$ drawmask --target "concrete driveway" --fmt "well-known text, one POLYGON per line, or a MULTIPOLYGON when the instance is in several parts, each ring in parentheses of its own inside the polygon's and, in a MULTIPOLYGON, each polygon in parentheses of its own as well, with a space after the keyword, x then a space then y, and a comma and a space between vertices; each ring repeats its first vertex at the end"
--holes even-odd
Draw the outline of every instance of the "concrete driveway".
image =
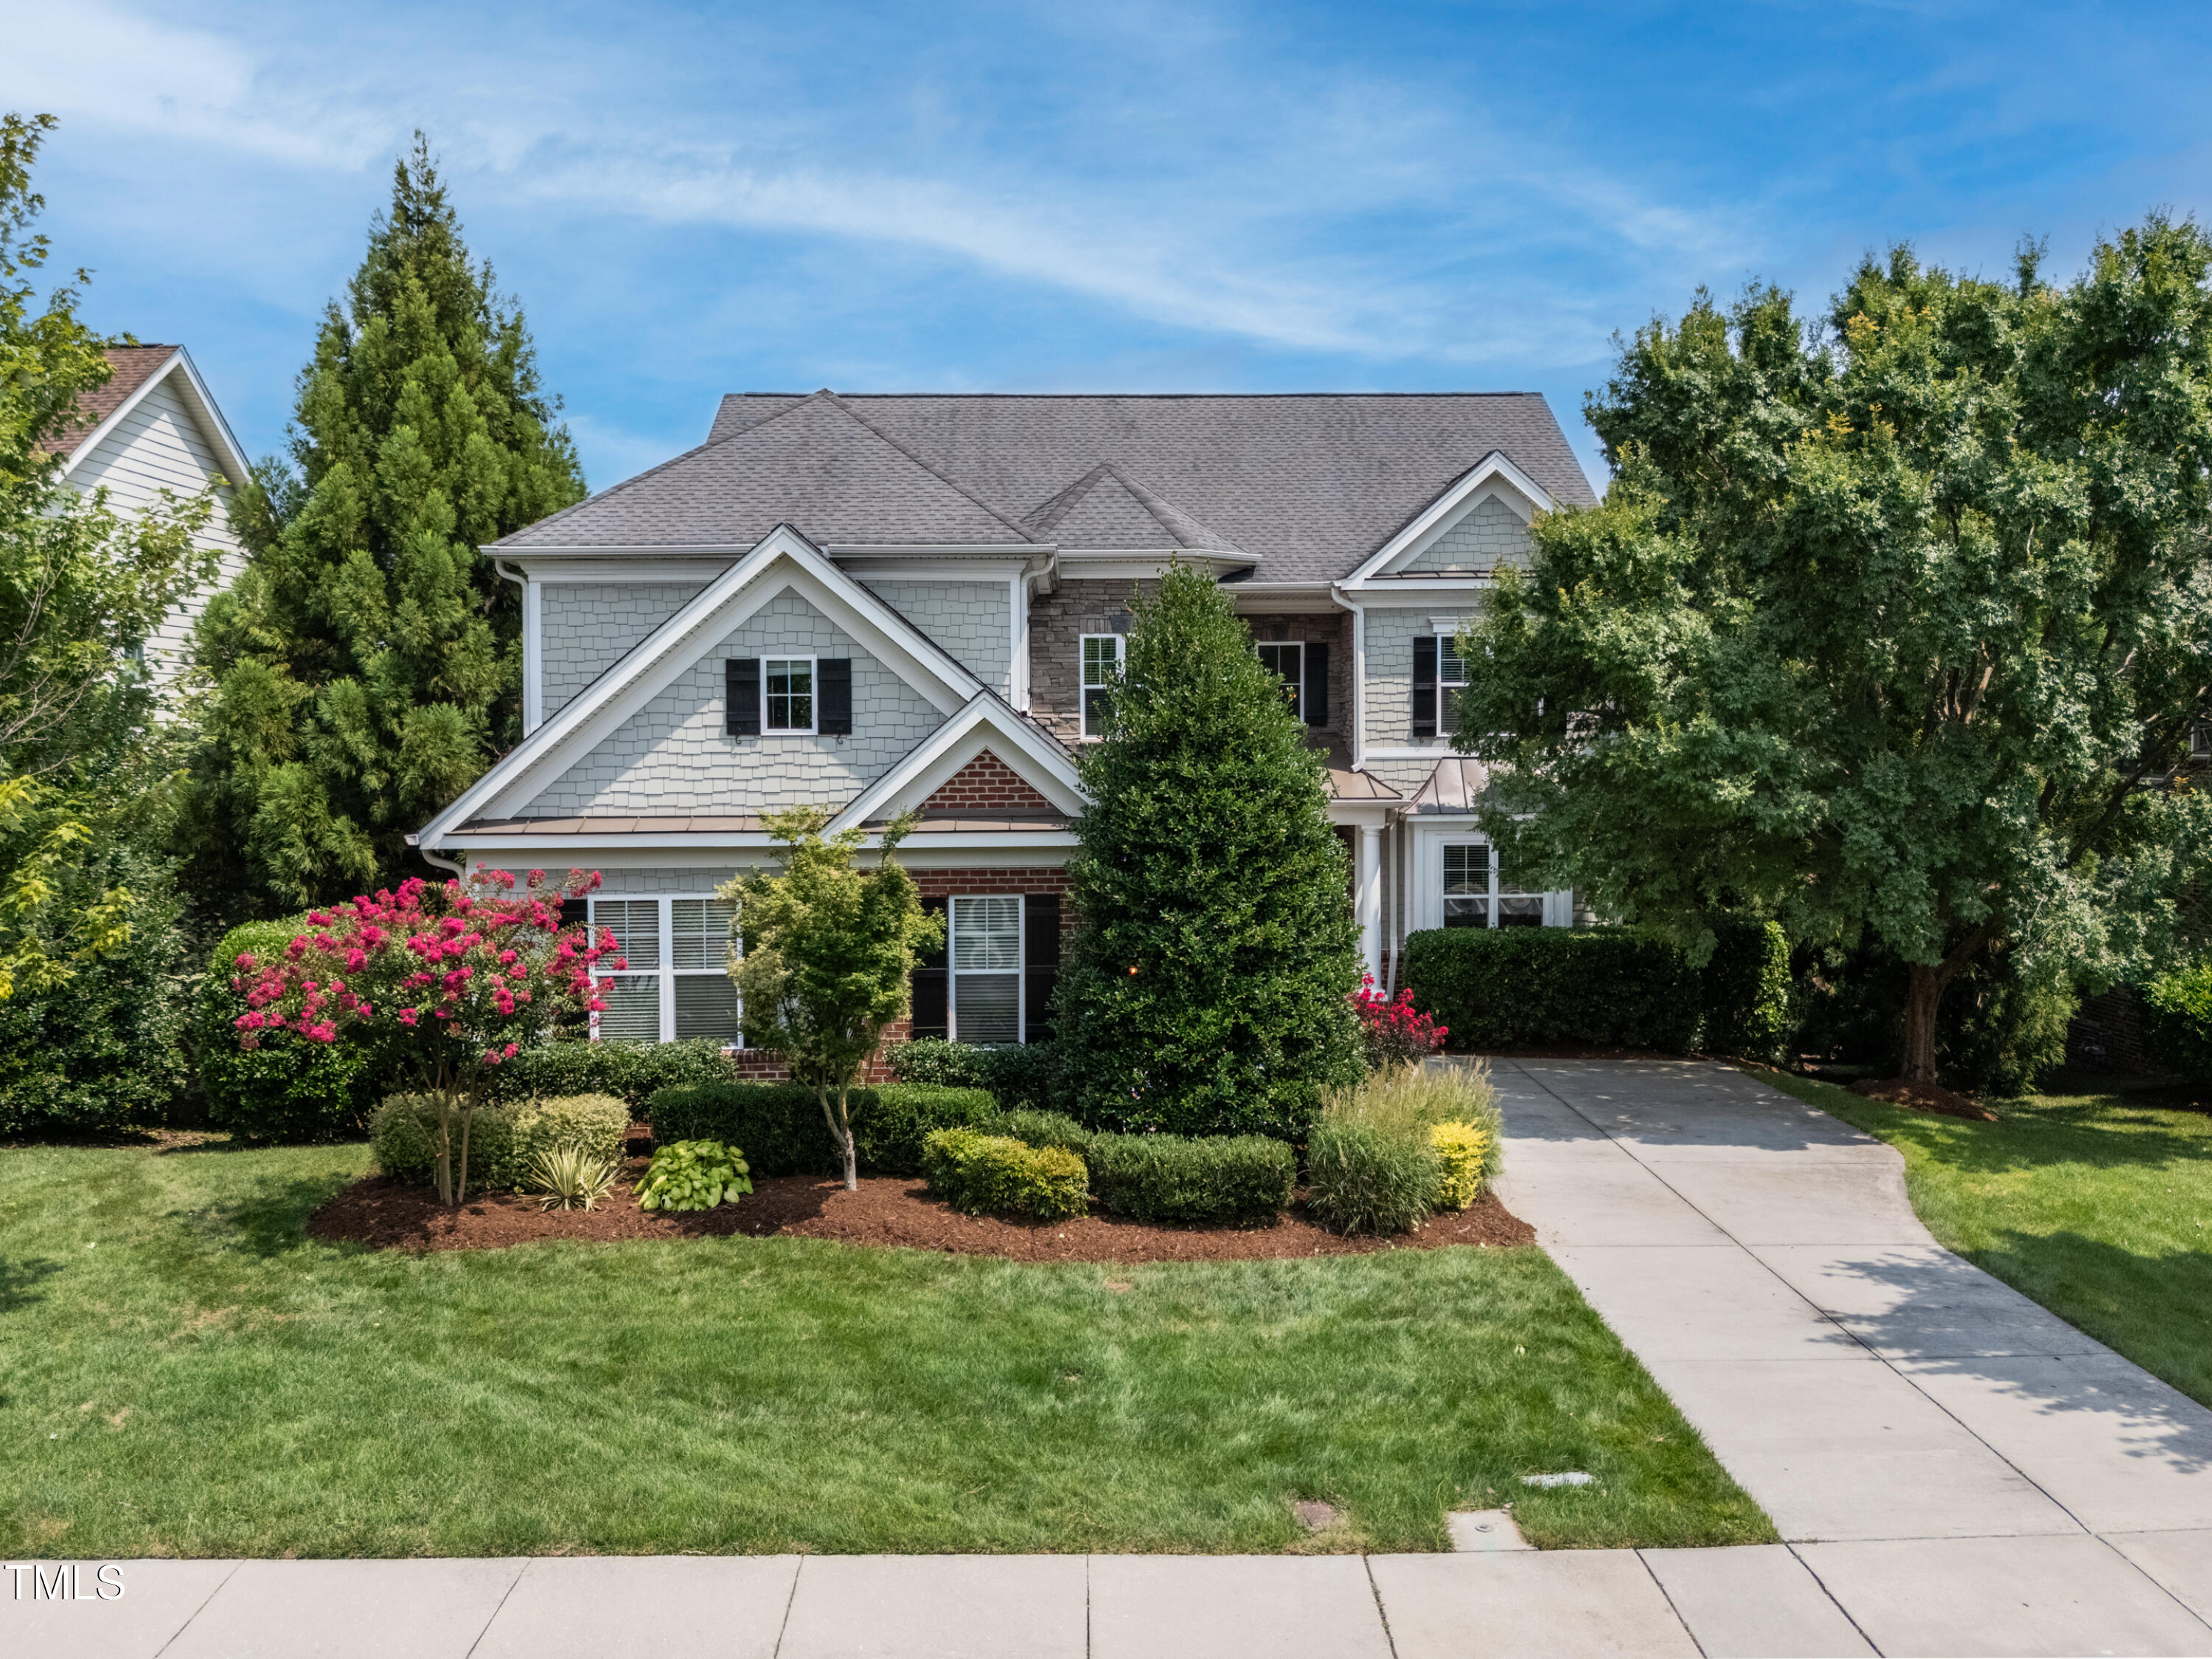
POLYGON ((1498 1189, 1789 1540, 1789 1554, 1884 1653, 2212 1652, 2212 1413, 1936 1244, 1910 1209, 1897 1151, 1729 1067, 1699 1062, 1522 1060, 1492 1064, 1508 1119, 1506 1172, 1498 1189))

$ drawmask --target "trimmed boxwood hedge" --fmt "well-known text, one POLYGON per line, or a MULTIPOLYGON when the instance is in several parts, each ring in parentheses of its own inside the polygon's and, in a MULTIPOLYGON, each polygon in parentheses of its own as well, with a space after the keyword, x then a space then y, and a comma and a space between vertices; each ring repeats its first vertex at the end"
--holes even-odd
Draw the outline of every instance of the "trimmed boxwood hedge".
POLYGON ((1106 1212, 1146 1222, 1195 1225, 1250 1226, 1270 1224, 1291 1201, 1296 1177, 1296 1158, 1289 1144, 1264 1135, 1189 1138, 1170 1134, 1103 1133, 1092 1136, 1084 1155, 1091 1169, 1092 1191, 1106 1212))
POLYGON ((654 1094, 669 1088, 737 1082, 738 1073, 717 1040, 700 1039, 649 1044, 563 1038, 530 1048, 490 1073, 487 1080, 491 1098, 501 1101, 524 1100, 534 1094, 543 1097, 603 1094, 622 1099, 638 1115, 654 1094))
POLYGON ((1417 931, 1407 940, 1407 975, 1416 1006, 1449 1028, 1449 1046, 1455 1050, 1570 1044, 1615 1045, 1684 1053, 1698 1045, 1704 1016, 1702 981, 1676 946, 1626 928, 1528 928, 1417 931))
MULTIPOLYGON (((650 1097, 648 1110, 655 1142, 715 1139, 738 1146, 757 1177, 835 1172, 838 1164, 814 1089, 797 1084, 741 1083, 665 1089, 650 1097)), ((947 1127, 981 1128, 994 1126, 999 1114, 994 1098, 981 1090, 896 1084, 852 1091, 850 1097, 857 1163, 864 1174, 913 1176, 923 1173, 922 1146, 929 1133, 947 1127)))

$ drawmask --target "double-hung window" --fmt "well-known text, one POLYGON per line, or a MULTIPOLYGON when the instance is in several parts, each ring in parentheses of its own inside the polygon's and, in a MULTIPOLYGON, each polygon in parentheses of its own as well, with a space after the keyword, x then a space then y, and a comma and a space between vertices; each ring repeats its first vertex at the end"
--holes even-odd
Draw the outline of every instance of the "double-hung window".
POLYGON ((1465 662, 1456 649, 1456 640, 1452 637, 1440 637, 1437 642, 1438 663, 1438 695, 1441 714, 1441 732, 1447 736, 1456 730, 1456 696, 1469 684, 1465 662))
POLYGON ((1288 705, 1294 716, 1304 719, 1302 696, 1304 681, 1304 645, 1299 642, 1261 642, 1256 647, 1261 664, 1277 675, 1282 684, 1288 705))
POLYGON ((1543 926, 1544 895, 1515 878, 1502 864, 1495 848, 1487 843, 1447 843, 1443 849, 1443 925, 1447 927, 1500 927, 1543 926))
POLYGON ((1080 735, 1087 739, 1102 734, 1110 693, 1121 679, 1124 663, 1124 638, 1117 635, 1088 635, 1081 636, 1080 735))
POLYGON ((715 898, 659 897, 635 899, 593 898, 591 919, 593 928, 611 931, 628 967, 604 985, 599 994, 606 1008, 593 1018, 594 1036, 602 1041, 649 1042, 695 1038, 739 1041, 738 999, 729 972, 732 913, 728 903, 715 898))
POLYGON ((813 658, 770 658, 763 660, 765 681, 765 730, 769 732, 811 733, 815 729, 815 661, 813 658))
POLYGON ((951 1034, 954 1041, 974 1045, 1015 1044, 1022 1041, 1023 899, 1014 896, 957 896, 951 899, 949 955, 951 1034))

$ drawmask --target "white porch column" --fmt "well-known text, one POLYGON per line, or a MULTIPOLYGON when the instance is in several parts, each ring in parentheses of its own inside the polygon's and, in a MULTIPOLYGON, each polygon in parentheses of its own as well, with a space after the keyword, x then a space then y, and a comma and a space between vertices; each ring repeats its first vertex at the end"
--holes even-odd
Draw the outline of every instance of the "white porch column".
POLYGON ((1363 957, 1366 972, 1381 982, 1382 939, 1381 825, 1374 823, 1359 824, 1356 878, 1356 913, 1361 933, 1363 957))

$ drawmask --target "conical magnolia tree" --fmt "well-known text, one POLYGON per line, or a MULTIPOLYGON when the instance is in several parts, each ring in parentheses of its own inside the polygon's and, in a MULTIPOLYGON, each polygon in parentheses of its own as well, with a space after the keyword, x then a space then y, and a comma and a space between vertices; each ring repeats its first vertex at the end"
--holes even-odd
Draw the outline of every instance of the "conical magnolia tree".
POLYGON ((477 548, 582 498, 586 489, 571 441, 537 377, 533 347, 520 308, 495 292, 489 264, 473 264, 425 143, 419 133, 343 304, 331 304, 299 384, 289 458, 264 460, 235 509, 251 568, 234 589, 211 604, 199 629, 196 658, 213 683, 184 815, 193 884, 219 913, 290 909, 410 873, 404 839, 520 738, 520 625, 515 586, 501 580, 477 548))
POLYGON ((1295 1138, 1312 1119, 1324 1085, 1356 1079, 1364 1064, 1350 1000, 1360 975, 1344 850, 1327 819, 1323 766, 1225 596, 1210 579, 1178 565, 1151 601, 1138 601, 1122 685, 1114 693, 1104 738, 1080 763, 1091 802, 1076 826, 1081 851, 1070 872, 1078 924, 1054 995, 1063 1056, 1077 1110, 1097 1127, 1197 1134, 1258 1133, 1295 1138))

